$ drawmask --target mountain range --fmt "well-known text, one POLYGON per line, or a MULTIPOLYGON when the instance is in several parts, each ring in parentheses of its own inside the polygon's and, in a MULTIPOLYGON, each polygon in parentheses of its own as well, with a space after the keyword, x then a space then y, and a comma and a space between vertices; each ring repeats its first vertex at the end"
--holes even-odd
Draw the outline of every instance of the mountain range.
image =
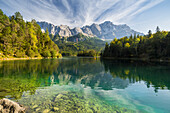
POLYGON ((70 28, 70 27, 66 25, 62 25, 56 26, 50 23, 46 22, 37 22, 37 24, 39 24, 43 32, 44 31, 48 28, 49 33, 55 35, 59 35, 63 37, 67 37, 74 36, 80 33, 81 33, 86 36, 93 37, 99 37, 101 39, 107 39, 111 40, 115 38, 120 38, 125 36, 129 36, 134 34, 138 35, 143 35, 145 34, 136 31, 130 28, 128 25, 124 24, 120 25, 116 25, 109 21, 105 21, 104 23, 98 24, 93 23, 93 24, 89 26, 87 25, 80 28, 81 27, 70 28))

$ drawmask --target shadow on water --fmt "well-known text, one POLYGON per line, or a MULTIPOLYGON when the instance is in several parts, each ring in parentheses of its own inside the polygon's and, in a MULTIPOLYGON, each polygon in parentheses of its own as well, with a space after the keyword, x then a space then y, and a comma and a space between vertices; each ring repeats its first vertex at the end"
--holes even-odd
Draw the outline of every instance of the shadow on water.
POLYGON ((159 88, 160 89, 170 89, 170 66, 168 63, 152 62, 137 61, 119 60, 101 60, 102 64, 104 65, 105 69, 106 72, 110 72, 110 74, 114 77, 118 77, 122 79, 128 79, 130 83, 136 83, 134 82, 144 81, 149 89, 149 87, 154 87, 155 90, 153 91, 157 92, 159 88))

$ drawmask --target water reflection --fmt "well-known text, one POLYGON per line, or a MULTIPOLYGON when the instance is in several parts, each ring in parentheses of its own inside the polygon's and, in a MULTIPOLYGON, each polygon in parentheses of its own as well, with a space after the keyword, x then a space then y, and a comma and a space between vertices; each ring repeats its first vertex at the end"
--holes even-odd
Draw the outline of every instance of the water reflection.
POLYGON ((32 60, 12 61, 2 61, 0 64, 0 98, 9 98, 16 101, 29 107, 28 112, 41 112, 45 111, 56 112, 65 112, 69 111, 76 112, 80 111, 85 112, 130 112, 158 112, 170 111, 169 107, 170 97, 170 93, 168 92, 170 88, 170 66, 167 64, 152 63, 140 62, 123 61, 105 60, 89 58, 76 58, 72 58, 54 59, 32 60))
POLYGON ((106 72, 110 72, 110 74, 114 77, 118 77, 122 79, 128 79, 130 83, 141 82, 139 81, 144 81, 147 87, 153 87, 155 92, 158 92, 158 89, 170 89, 170 75, 169 77, 170 71, 170 67, 168 63, 145 62, 140 61, 136 62, 126 61, 119 60, 121 61, 107 60, 102 60, 103 66, 104 64, 105 70, 106 72))
POLYGON ((129 84, 132 84, 139 81, 145 81, 147 87, 154 87, 155 93, 160 89, 170 89, 170 77, 169 75, 170 71, 170 67, 166 65, 155 64, 147 64, 144 62, 136 62, 130 63, 132 62, 126 63, 121 61, 105 60, 100 61, 92 58, 66 58, 62 59, 31 60, 13 61, 4 61, 0 63, 0 98, 8 97, 9 98, 15 98, 17 99, 22 97, 23 92, 28 91, 33 95, 38 87, 50 86, 55 84, 64 85, 68 85, 69 83, 78 84, 82 84, 85 86, 91 87, 93 89, 97 88, 104 90, 111 90, 114 88, 119 89, 123 89, 127 88, 129 84))

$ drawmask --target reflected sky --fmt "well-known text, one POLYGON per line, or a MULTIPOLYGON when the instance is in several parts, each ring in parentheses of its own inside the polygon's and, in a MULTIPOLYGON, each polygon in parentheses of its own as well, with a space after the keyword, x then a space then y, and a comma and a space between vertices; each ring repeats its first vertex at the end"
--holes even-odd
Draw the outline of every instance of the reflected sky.
MULTIPOLYGON (((2 61, 0 64, 0 98, 9 98, 13 100, 17 101, 22 104, 27 103, 26 106, 30 106, 30 113, 37 109, 32 108, 36 102, 39 102, 39 105, 48 105, 51 103, 47 108, 54 112, 53 108, 50 106, 57 106, 54 100, 59 94, 65 96, 65 101, 70 101, 70 99, 75 101, 80 100, 89 102, 86 107, 80 105, 80 107, 84 108, 84 112, 88 112, 88 105, 92 102, 94 104, 94 108, 89 109, 93 111, 95 107, 98 106, 96 109, 100 111, 104 106, 108 106, 105 110, 112 111, 115 109, 127 111, 129 110, 135 112, 155 112, 159 113, 164 112, 170 112, 169 104, 170 106, 170 75, 169 77, 170 70, 170 66, 167 64, 140 62, 105 60, 89 58, 80 58, 70 57, 72 58, 52 59, 35 60, 9 61, 2 61), (46 96, 43 101, 42 96, 46 96), (99 103, 97 106, 95 103, 99 103)), ((68 108, 73 111, 72 107, 68 108)), ((62 103, 62 100, 57 103, 62 103)), ((78 104, 83 105, 83 102, 78 104)), ((79 110, 76 107, 74 110, 79 110)), ((43 110, 46 108, 40 108, 43 110)))

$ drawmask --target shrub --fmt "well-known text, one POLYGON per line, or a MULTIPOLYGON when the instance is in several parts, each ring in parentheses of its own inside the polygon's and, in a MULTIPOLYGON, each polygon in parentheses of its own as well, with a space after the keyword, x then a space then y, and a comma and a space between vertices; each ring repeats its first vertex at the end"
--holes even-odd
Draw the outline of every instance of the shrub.
POLYGON ((24 51, 20 51, 18 50, 15 54, 14 56, 18 58, 22 58, 25 57, 25 52, 24 51))
POLYGON ((46 49, 45 51, 44 49, 41 55, 44 57, 51 57, 51 55, 50 51, 46 49))
POLYGON ((28 51, 26 52, 29 57, 35 57, 35 52, 33 50, 29 49, 30 50, 26 50, 28 51))
POLYGON ((54 57, 52 58, 57 57, 57 51, 53 50, 49 53, 51 53, 51 57, 54 57))

